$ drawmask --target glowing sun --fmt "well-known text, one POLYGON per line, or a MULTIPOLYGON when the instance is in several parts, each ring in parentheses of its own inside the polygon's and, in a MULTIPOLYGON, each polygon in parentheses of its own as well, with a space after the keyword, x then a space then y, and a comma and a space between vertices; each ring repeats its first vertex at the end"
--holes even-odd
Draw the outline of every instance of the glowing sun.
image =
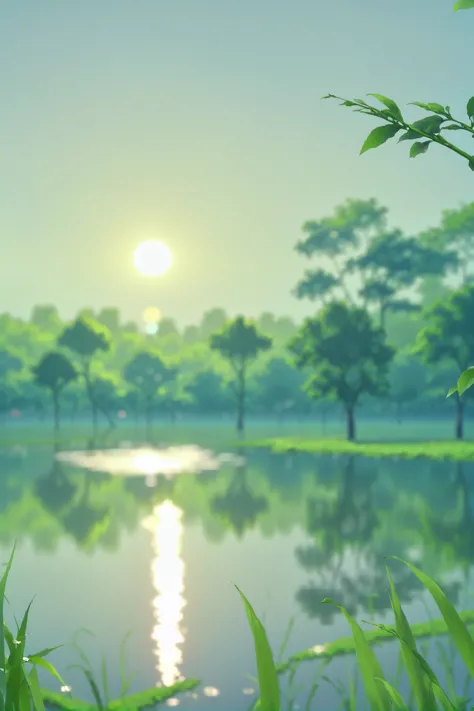
POLYGON ((133 259, 135 267, 140 274, 147 277, 153 277, 160 276, 166 273, 172 265, 173 259, 171 251, 166 245, 161 242, 153 240, 148 240, 139 244, 135 250, 133 255, 133 259))

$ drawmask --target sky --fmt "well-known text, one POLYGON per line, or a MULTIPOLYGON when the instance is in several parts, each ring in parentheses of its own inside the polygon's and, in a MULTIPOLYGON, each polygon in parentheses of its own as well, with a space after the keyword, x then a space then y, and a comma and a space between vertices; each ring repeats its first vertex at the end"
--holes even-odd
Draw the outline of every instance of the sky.
MULTIPOLYGON (((413 161, 408 158, 408 144, 391 143, 359 157, 360 147, 376 121, 320 98, 329 92, 350 98, 377 91, 395 99, 403 109, 412 100, 447 103, 463 118, 466 101, 473 93, 474 11, 452 13, 453 0, 337 0, 172 0, 68 0, 0 0, 0 309, 26 318, 34 304, 56 303, 62 316, 70 319, 82 307, 118 306, 126 319, 139 317, 145 307, 153 304, 182 324, 197 322, 206 309, 218 307, 253 317, 266 310, 299 318, 314 312, 314 304, 297 301, 290 292, 310 264, 293 250, 305 221, 325 217, 348 198, 376 198, 389 208, 390 223, 411 235, 438 222, 441 211, 474 200, 474 176, 463 159, 437 146, 413 161), (162 239, 174 253, 174 266, 165 277, 149 280, 136 274, 131 256, 136 245, 144 239, 162 239)), ((412 120, 427 115, 412 106, 405 113, 412 120)))

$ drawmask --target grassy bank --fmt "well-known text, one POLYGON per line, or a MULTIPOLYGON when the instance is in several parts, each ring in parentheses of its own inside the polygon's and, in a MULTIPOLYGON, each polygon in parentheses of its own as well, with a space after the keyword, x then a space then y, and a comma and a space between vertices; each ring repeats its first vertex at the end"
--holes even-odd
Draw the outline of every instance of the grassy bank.
POLYGON ((349 442, 343 439, 308 439, 288 437, 252 440, 233 444, 237 446, 247 448, 265 448, 277 453, 285 454, 301 452, 324 455, 357 455, 366 457, 377 458, 420 459, 465 461, 474 460, 474 442, 470 441, 459 442, 452 441, 390 443, 377 442, 363 443, 349 442))

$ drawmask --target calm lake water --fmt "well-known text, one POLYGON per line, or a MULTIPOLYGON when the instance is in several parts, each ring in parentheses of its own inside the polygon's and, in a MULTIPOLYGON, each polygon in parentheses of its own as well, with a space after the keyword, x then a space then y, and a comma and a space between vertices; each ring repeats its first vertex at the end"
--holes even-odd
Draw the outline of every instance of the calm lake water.
MULTIPOLYGON (((294 622, 284 656, 350 634, 346 620, 334 606, 320 603, 326 596, 347 607, 358 619, 371 619, 391 624, 384 556, 393 555, 412 561, 441 583, 459 609, 474 608, 472 573, 474 550, 474 465, 466 463, 411 462, 302 455, 277 456, 264 451, 240 451, 218 444, 201 448, 182 435, 184 446, 162 442, 158 450, 121 440, 92 452, 55 452, 52 446, 4 446, 0 451, 0 560, 6 560, 16 539, 17 552, 7 592, 10 603, 8 615, 20 616, 33 595, 28 651, 71 641, 80 627, 94 630, 95 639, 85 634, 78 638, 98 672, 102 651, 108 662, 112 697, 120 691, 120 642, 130 629, 133 633, 127 645, 127 673, 139 672, 131 687, 131 693, 185 676, 203 680, 195 695, 179 695, 180 708, 243 711, 255 700, 254 650, 244 611, 233 583, 242 589, 265 624, 276 657, 292 616, 294 622)), ((414 575, 398 561, 388 563, 410 623, 440 617, 414 575)), ((50 657, 77 697, 93 700, 79 670, 66 668, 79 660, 75 649, 67 645, 50 657)), ((296 707, 305 708, 307 695, 319 663, 305 662, 295 676, 296 707)), ((313 707, 330 711, 338 707, 341 698, 329 682, 321 681, 313 707)), ((352 656, 332 661, 324 674, 347 685, 354 665, 352 656)), ((398 652, 390 643, 376 650, 385 670, 395 676, 398 652)), ((427 658, 439 669, 435 642, 427 658)), ((43 684, 57 690, 55 681, 43 676, 43 684)))

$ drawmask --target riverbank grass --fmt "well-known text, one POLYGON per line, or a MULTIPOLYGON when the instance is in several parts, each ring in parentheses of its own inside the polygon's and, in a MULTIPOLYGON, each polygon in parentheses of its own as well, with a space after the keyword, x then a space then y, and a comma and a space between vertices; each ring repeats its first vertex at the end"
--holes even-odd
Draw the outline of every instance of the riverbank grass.
POLYGON ((396 443, 373 442, 367 443, 352 442, 342 439, 309 439, 286 437, 245 441, 247 442, 232 443, 240 448, 264 448, 278 454, 309 453, 323 455, 355 455, 372 458, 403 459, 407 460, 416 459, 466 461, 474 461, 474 441, 435 441, 396 443))

